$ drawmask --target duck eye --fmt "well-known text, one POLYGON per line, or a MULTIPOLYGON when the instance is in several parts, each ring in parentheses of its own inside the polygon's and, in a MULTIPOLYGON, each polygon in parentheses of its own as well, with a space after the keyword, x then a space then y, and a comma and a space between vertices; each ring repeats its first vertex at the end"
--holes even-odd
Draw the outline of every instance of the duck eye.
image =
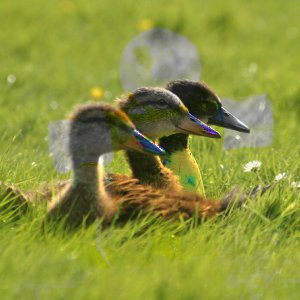
POLYGON ((168 105, 164 100, 160 100, 156 102, 155 105, 156 107, 160 109, 164 109, 168 107, 168 105))

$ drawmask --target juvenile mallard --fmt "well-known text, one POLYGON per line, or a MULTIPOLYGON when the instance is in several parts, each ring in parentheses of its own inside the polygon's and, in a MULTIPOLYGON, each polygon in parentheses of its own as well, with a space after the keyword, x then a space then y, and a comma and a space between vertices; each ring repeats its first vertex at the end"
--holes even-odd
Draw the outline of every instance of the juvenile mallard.
POLYGON ((98 167, 98 160, 101 155, 108 152, 129 149, 156 154, 164 154, 164 151, 142 135, 135 127, 125 113, 118 109, 106 104, 87 104, 79 107, 71 117, 70 142, 70 152, 73 164, 73 176, 70 182, 66 185, 62 191, 59 191, 57 197, 51 201, 47 215, 47 220, 65 218, 68 226, 75 227, 79 225, 84 221, 89 224, 98 216, 102 216, 108 221, 116 211, 117 203, 112 201, 107 195, 103 186, 102 172, 98 167))
MULTIPOLYGON (((146 182, 136 179, 127 176, 114 174, 106 177, 104 187, 100 175, 100 183, 96 168, 94 164, 89 184, 93 183, 93 189, 94 193, 91 198, 94 201, 75 201, 76 205, 75 210, 65 200, 60 200, 62 208, 58 209, 56 203, 55 210, 63 216, 69 211, 70 207, 76 212, 75 217, 81 221, 83 217, 92 212, 92 219, 96 218, 98 208, 95 204, 99 199, 99 195, 104 194, 102 208, 103 214, 109 220, 118 206, 122 205, 118 214, 120 220, 127 220, 133 213, 142 211, 148 213, 153 211, 163 217, 175 217, 182 216, 186 218, 193 217, 197 211, 199 218, 206 216, 215 216, 232 204, 238 195, 237 191, 218 201, 206 199, 199 195, 182 191, 176 177, 167 169, 163 166, 159 159, 148 155, 141 155, 137 152, 129 152, 128 156, 131 164, 146 182), (152 181, 147 185, 148 175, 152 181), (162 176, 163 180, 157 181, 162 176)), ((120 106, 133 118, 140 129, 154 137, 171 134, 175 132, 190 132, 194 134, 218 137, 220 135, 191 115, 179 99, 173 94, 163 89, 155 88, 156 89, 144 88, 136 91, 127 97, 119 101, 120 106)), ((93 138, 94 145, 89 145, 88 149, 94 147, 98 149, 97 143, 101 142, 98 138, 93 138)), ((244 193, 240 193, 237 203, 243 203, 246 198, 244 193)), ((50 209, 50 217, 53 213, 53 209, 50 209)))
MULTIPOLYGON (((220 138, 220 134, 205 125, 193 116, 179 98, 165 89, 159 88, 139 88, 129 96, 119 101, 120 108, 126 112, 139 130, 151 138, 156 139, 174 134, 189 134, 215 138, 220 138)), ((140 183, 150 185, 155 188, 174 191, 182 189, 177 177, 165 167, 164 167, 159 158, 155 157, 146 157, 141 153, 137 153, 134 151, 126 151, 127 158, 134 176, 139 179, 140 183)))
MULTIPOLYGON (((250 132, 249 128, 244 123, 234 116, 224 108, 218 96, 204 83, 199 81, 185 80, 176 80, 168 83, 166 88, 178 96, 183 102, 193 115, 210 125, 215 125, 242 132, 250 132)), ((188 134, 180 133, 161 138, 159 142, 167 150, 168 154, 163 160, 164 165, 174 172, 180 179, 180 183, 184 186, 186 190, 196 192, 200 194, 205 195, 203 183, 199 165, 196 162, 189 148, 189 138, 188 134)))
MULTIPOLYGON (((219 133, 215 131, 191 115, 180 99, 172 93, 162 88, 140 88, 123 98, 118 100, 119 105, 130 117, 137 126, 141 132, 147 132, 151 138, 156 139, 165 135, 169 135, 183 132, 198 135, 219 138, 219 133)), ((137 182, 135 178, 139 178, 139 183, 150 185, 155 188, 159 188, 173 191, 182 189, 178 179, 168 168, 164 167, 159 158, 134 151, 126 151, 126 155, 133 173, 134 178, 128 176, 115 174, 107 174, 105 178, 106 183, 113 183, 117 189, 122 188, 126 188, 137 182)), ((49 198, 49 194, 60 190, 68 181, 63 182, 55 182, 53 188, 47 185, 40 189, 38 193, 42 199, 49 198)), ((35 193, 31 193, 31 198, 34 198, 35 193)))
MULTIPOLYGON (((178 182, 178 178, 163 165, 158 157, 146 157, 144 154, 133 151, 126 151, 128 160, 135 178, 130 179, 123 175, 117 176, 113 174, 109 175, 106 186, 107 191, 116 198, 120 195, 125 208, 135 208, 139 206, 143 209, 149 210, 151 209, 164 216, 184 215, 186 217, 191 217, 197 210, 199 219, 205 215, 214 216, 231 206, 236 199, 239 207, 246 199, 246 193, 239 188, 235 188, 220 200, 210 200, 194 193, 184 192, 178 182)), ((178 127, 181 127, 179 134, 196 134, 196 129, 184 127, 182 131, 182 126, 178 124, 178 119, 174 119, 172 115, 178 113, 179 109, 184 107, 185 112, 182 112, 181 116, 186 116, 187 112, 185 106, 181 104, 179 105, 174 103, 174 96, 171 97, 172 101, 166 101, 161 97, 169 94, 163 89, 156 88, 156 97, 149 100, 145 97, 140 97, 150 90, 146 88, 138 90, 129 97, 119 101, 120 107, 128 114, 139 130, 140 130, 154 139, 159 137, 171 135, 172 130, 178 132, 178 127)), ((255 188, 248 196, 254 197, 261 191, 255 188)), ((212 137, 220 137, 216 135, 211 135, 205 134, 205 136, 212 137)), ((197 135, 201 135, 200 131, 197 135)))

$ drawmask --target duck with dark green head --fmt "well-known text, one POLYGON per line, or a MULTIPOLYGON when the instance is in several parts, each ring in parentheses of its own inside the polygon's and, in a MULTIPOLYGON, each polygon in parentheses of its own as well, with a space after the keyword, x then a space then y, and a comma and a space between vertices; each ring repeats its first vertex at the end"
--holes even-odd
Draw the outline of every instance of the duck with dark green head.
MULTIPOLYGON (((168 83, 166 88, 173 93, 178 96, 193 115, 209 125, 214 125, 242 132, 250 133, 249 129, 245 124, 223 107, 219 97, 212 90, 209 86, 202 82, 189 80, 176 80, 168 83)), ((179 176, 181 184, 183 185, 186 190, 205 195, 205 192, 199 165, 196 162, 189 148, 189 135, 184 133, 181 133, 161 138, 159 142, 166 150, 168 153, 167 157, 162 158, 164 165, 171 169, 175 174, 179 176)))

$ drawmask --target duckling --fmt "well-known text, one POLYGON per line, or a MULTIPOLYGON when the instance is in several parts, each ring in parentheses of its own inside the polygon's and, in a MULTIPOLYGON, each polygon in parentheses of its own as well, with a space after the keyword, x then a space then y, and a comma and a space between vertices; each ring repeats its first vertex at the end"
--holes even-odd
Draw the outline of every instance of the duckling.
POLYGON ((70 183, 66 184, 63 190, 59 191, 57 197, 50 202, 46 220, 66 218, 66 225, 72 227, 78 227, 84 220, 87 225, 92 223, 97 216, 102 216, 108 221, 114 214, 117 207, 117 203, 112 201, 108 196, 103 186, 102 171, 98 169, 98 160, 101 155, 108 152, 124 149, 132 149, 143 152, 148 152, 161 155, 165 153, 161 148, 145 137, 137 130, 125 113, 118 109, 106 104, 87 104, 79 107, 71 117, 70 142, 70 151, 72 159, 74 172, 70 183))
MULTIPOLYGON (((210 125, 215 125, 246 133, 250 132, 249 128, 244 123, 234 116, 224 108, 218 96, 213 92, 209 86, 202 82, 189 80, 176 80, 168 83, 166 89, 177 95, 191 112, 198 118, 210 125)), ((205 190, 203 184, 200 168, 189 149, 189 138, 188 134, 183 133, 179 134, 176 134, 161 138, 159 142, 167 151, 168 155, 163 158, 163 164, 179 176, 181 185, 184 186, 185 190, 195 192, 205 196, 205 190)))

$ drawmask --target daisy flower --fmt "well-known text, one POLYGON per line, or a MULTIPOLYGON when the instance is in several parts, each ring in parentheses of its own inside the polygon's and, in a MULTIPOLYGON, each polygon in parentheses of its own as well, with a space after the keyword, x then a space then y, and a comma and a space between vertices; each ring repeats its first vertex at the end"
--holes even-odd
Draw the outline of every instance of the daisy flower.
POLYGON ((274 181, 278 182, 283 180, 287 178, 288 174, 285 172, 281 173, 280 173, 275 176, 274 181))
POLYGON ((291 187, 295 188, 300 189, 300 182, 298 181, 299 182, 295 181, 294 181, 292 182, 291 183, 291 187))
POLYGON ((251 161, 244 165, 244 172, 255 172, 259 170, 262 164, 261 161, 255 160, 253 161, 251 161))

